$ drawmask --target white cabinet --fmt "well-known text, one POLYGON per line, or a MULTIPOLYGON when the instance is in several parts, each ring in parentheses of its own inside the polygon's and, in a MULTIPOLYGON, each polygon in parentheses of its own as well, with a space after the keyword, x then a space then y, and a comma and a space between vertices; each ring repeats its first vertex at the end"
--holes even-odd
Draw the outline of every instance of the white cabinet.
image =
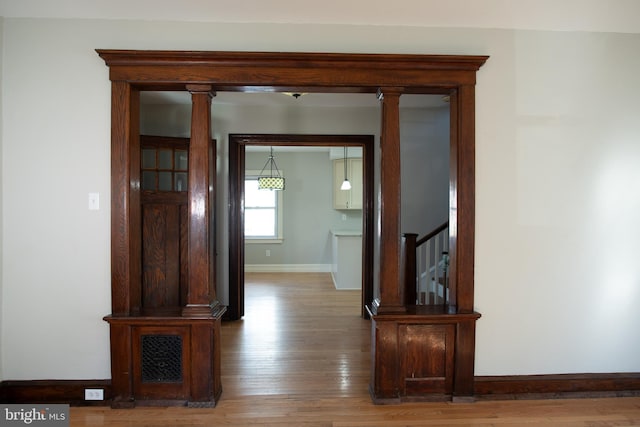
POLYGON ((340 188, 345 178, 344 169, 344 159, 333 160, 333 205, 334 209, 346 210, 347 209, 362 209, 363 183, 363 167, 361 158, 350 158, 346 160, 347 162, 347 177, 351 185, 351 190, 341 190, 340 188))
POLYGON ((362 288, 362 239, 360 231, 332 231, 332 251, 333 249, 332 277, 336 290, 354 290, 362 288))

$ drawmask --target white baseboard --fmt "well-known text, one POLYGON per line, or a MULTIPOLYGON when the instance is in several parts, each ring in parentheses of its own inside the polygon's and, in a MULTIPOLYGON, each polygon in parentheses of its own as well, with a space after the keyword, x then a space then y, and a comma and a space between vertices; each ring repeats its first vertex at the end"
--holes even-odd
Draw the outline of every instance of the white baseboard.
POLYGON ((331 272, 332 268, 332 264, 245 264, 244 268, 246 272, 331 272))

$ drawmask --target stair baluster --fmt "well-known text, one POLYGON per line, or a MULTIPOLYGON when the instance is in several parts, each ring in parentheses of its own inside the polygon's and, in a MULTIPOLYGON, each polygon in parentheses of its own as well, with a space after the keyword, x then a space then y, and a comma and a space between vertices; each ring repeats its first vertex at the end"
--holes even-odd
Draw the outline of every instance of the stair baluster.
POLYGON ((405 289, 405 301, 407 305, 447 305, 449 301, 448 273, 449 261, 448 255, 449 229, 448 221, 418 240, 415 233, 404 233, 402 241, 402 257, 404 264, 403 269, 405 289))

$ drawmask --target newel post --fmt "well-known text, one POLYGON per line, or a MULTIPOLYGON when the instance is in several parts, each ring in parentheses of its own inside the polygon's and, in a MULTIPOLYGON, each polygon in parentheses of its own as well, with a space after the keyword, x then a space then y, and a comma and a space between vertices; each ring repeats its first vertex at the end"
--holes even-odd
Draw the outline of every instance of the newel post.
POLYGON ((415 305, 417 300, 417 276, 416 253, 417 234, 413 233, 404 233, 402 240, 402 255, 403 267, 402 271, 403 277, 401 282, 405 288, 405 305, 415 305))

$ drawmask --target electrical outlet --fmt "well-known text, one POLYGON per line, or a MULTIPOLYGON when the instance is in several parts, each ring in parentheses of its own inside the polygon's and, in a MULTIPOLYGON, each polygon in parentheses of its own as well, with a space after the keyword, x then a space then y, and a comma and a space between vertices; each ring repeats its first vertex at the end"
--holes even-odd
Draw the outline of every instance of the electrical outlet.
POLYGON ((85 400, 104 400, 104 390, 102 389, 85 389, 85 400))
POLYGON ((270 257, 271 253, 271 251, 267 249, 266 252, 266 257, 270 257))

